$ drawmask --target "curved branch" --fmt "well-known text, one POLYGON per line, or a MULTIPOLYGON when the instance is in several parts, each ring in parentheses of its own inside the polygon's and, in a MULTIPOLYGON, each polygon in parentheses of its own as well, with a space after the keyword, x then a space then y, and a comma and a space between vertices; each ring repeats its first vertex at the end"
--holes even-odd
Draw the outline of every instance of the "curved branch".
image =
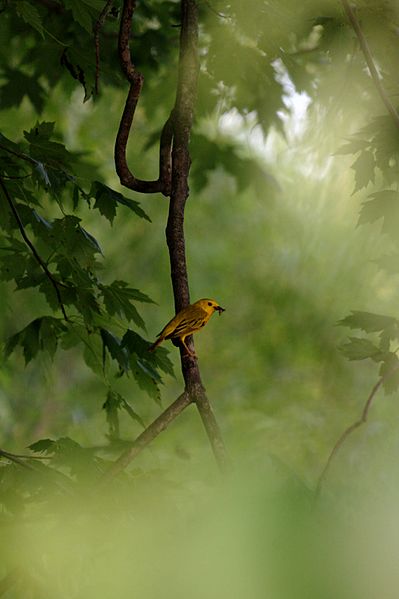
POLYGON ((361 49, 363 53, 373 81, 378 92, 387 110, 392 117, 397 128, 399 128, 399 115, 392 103, 383 85, 379 75, 369 46, 358 21, 354 10, 348 0, 341 0, 343 7, 348 19, 352 26, 358 38, 361 49))
POLYGON ((12 199, 2 178, 0 176, 0 186, 14 216, 23 239, 31 251, 34 257, 52 285, 56 294, 57 300, 65 320, 69 320, 64 306, 59 288, 60 283, 56 280, 39 254, 27 235, 23 224, 16 207, 12 199))
POLYGON ((385 381, 389 379, 399 368, 399 364, 398 364, 379 379, 372 389, 364 405, 360 418, 351 425, 345 429, 335 444, 329 455, 326 463, 319 477, 315 493, 316 498, 320 495, 323 483, 326 477, 332 462, 335 456, 344 443, 348 436, 367 421, 370 409, 375 396, 378 391, 385 381))
POLYGON ((136 178, 127 165, 126 150, 130 132, 138 101, 141 93, 144 79, 143 75, 136 70, 131 58, 129 44, 131 32, 132 20, 136 4, 135 0, 124 0, 118 42, 118 51, 122 70, 130 84, 130 87, 121 119, 116 139, 114 152, 116 171, 120 179, 121 184, 128 188, 141 193, 155 193, 159 192, 166 196, 170 194, 170 157, 173 135, 173 126, 171 117, 166 121, 160 141, 160 166, 158 179, 149 181, 136 178))

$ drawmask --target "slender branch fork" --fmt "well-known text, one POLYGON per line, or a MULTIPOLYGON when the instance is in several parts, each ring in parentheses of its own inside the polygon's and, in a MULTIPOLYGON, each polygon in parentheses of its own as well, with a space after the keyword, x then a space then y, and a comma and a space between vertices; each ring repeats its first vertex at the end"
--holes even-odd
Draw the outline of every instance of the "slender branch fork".
POLYGON ((346 440, 354 431, 367 422, 370 409, 373 401, 380 387, 399 369, 399 365, 396 365, 395 367, 388 371, 385 375, 381 377, 373 387, 364 405, 360 418, 346 428, 336 442, 328 457, 327 461, 322 471, 318 481, 315 493, 315 497, 318 498, 322 490, 323 485, 332 462, 334 458, 346 440))
MULTIPOLYGON (((163 128, 160 139, 159 176, 156 181, 144 181, 136 178, 127 165, 126 148, 134 115, 143 84, 143 76, 136 70, 131 58, 129 46, 131 27, 135 6, 135 0, 124 0, 121 19, 118 48, 122 70, 130 84, 129 91, 115 143, 115 165, 122 184, 131 189, 144 193, 160 192, 170 197, 166 236, 170 259, 172 282, 176 312, 190 303, 184 233, 184 218, 185 206, 189 193, 188 178, 191 161, 189 151, 189 143, 194 113, 199 65, 198 58, 198 23, 196 0, 181 0, 181 21, 179 70, 175 105, 163 128)), ((185 384, 184 392, 132 443, 103 476, 101 483, 109 480, 120 472, 193 401, 198 409, 216 460, 221 470, 226 469, 228 462, 221 433, 202 383, 197 359, 187 355, 180 347, 182 372, 185 384)), ((193 346, 192 338, 189 343, 193 346)))

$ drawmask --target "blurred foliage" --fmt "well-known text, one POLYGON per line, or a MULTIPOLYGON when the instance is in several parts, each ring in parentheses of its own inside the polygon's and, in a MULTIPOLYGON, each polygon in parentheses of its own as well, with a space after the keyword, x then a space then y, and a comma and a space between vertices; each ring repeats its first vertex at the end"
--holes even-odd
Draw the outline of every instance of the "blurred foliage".
MULTIPOLYGON (((11 460, 2 454, 0 473, 0 586, 10 580, 9 597, 106 597, 140 592, 142 596, 260 596, 347 597, 390 597, 398 584, 366 585, 360 569, 375 565, 379 550, 389 552, 396 543, 384 544, 383 491, 388 488, 395 503, 398 404, 391 397, 375 402, 370 421, 342 446, 325 486, 326 513, 314 514, 311 490, 341 430, 358 418, 369 391, 382 375, 386 392, 397 392, 399 321, 397 312, 398 132, 376 93, 354 34, 337 1, 200 1, 201 64, 186 223, 187 248, 192 298, 215 296, 228 311, 195 340, 204 380, 238 470, 220 490, 198 416, 190 409, 105 491, 99 480, 117 454, 181 391, 175 349, 147 353, 148 345, 173 312, 164 234, 167 206, 164 197, 144 198, 121 188, 114 172, 113 145, 127 89, 118 64, 117 41, 121 4, 116 0, 100 33, 100 94, 95 96, 95 50, 92 29, 105 2, 98 0, 0 0, 0 51, 0 335, 5 344, 0 373, 0 446, 31 457, 11 460), (383 525, 376 535, 365 497, 378 498, 372 512, 383 525), (358 558, 358 576, 351 581, 345 559, 354 567, 358 558), (339 323, 354 332, 348 339, 339 323)), ((133 24, 132 57, 145 79, 127 158, 137 176, 152 178, 157 168, 157 139, 174 101, 179 31, 179 3, 171 0, 150 2, 138 1, 133 24)), ((358 0, 356 13, 378 66, 385 89, 396 104, 399 10, 395 1, 358 0)), ((392 580, 389 566, 374 569, 376 580, 392 580)))

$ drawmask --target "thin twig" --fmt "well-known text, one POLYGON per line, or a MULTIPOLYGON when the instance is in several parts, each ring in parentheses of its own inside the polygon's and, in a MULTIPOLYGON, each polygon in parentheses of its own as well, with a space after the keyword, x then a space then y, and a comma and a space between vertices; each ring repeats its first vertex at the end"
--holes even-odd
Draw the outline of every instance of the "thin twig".
POLYGON ((0 456, 2 456, 10 459, 13 458, 27 459, 42 460, 46 460, 53 459, 49 456, 41 456, 22 454, 18 454, 12 453, 2 449, 0 449, 0 456))
POLYGON ((22 176, 12 176, 4 175, 3 173, 3 179, 10 180, 19 180, 28 178, 32 176, 33 174, 34 173, 30 173, 22 176))
POLYGON ((319 477, 315 493, 315 498, 318 498, 322 490, 322 486, 335 456, 344 443, 348 436, 367 421, 371 406, 376 394, 380 388, 399 368, 399 364, 398 364, 379 379, 372 389, 364 405, 360 418, 344 430, 344 431, 338 439, 329 455, 326 463, 319 477))
POLYGON ((40 163, 39 162, 27 155, 23 153, 17 152, 0 143, 0 149, 1 149, 11 154, 36 166, 40 163))
POLYGON ((373 81, 380 96, 386 108, 393 119, 396 127, 399 128, 399 115, 392 103, 383 85, 375 64, 370 48, 362 30, 359 22, 356 16, 355 11, 348 0, 341 0, 345 12, 358 38, 360 46, 364 56, 373 81))
POLYGON ((100 14, 93 27, 94 38, 95 48, 96 64, 95 75, 95 95, 98 95, 99 91, 100 67, 100 34, 101 30, 104 25, 106 19, 113 6, 114 0, 107 0, 107 1, 100 14))
POLYGON ((58 302, 65 320, 68 321, 68 317, 66 313, 59 288, 60 283, 55 279, 45 263, 38 253, 35 247, 27 235, 23 224, 16 207, 12 199, 2 178, 0 176, 0 186, 2 190, 16 221, 22 237, 26 244, 28 246, 36 260, 49 280, 55 291, 58 302))
POLYGON ((17 456, 8 452, 6 452, 2 450, 0 450, 0 458, 3 457, 8 460, 17 464, 24 468, 31 470, 35 470, 31 466, 27 464, 21 459, 17 456))
POLYGON ((143 448, 155 439, 162 431, 166 429, 171 422, 191 403, 191 399, 187 393, 183 392, 177 399, 154 420, 135 440, 121 455, 113 464, 110 469, 105 472, 101 480, 101 484, 110 480, 126 468, 133 459, 141 452, 143 448))

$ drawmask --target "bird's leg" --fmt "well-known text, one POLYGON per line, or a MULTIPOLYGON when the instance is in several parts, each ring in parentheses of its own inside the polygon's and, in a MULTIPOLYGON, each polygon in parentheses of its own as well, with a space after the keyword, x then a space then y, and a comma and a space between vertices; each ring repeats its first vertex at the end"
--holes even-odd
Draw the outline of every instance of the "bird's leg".
POLYGON ((188 347, 185 342, 185 337, 181 337, 181 342, 184 347, 186 350, 188 355, 194 358, 196 358, 197 357, 194 351, 193 353, 188 347))

